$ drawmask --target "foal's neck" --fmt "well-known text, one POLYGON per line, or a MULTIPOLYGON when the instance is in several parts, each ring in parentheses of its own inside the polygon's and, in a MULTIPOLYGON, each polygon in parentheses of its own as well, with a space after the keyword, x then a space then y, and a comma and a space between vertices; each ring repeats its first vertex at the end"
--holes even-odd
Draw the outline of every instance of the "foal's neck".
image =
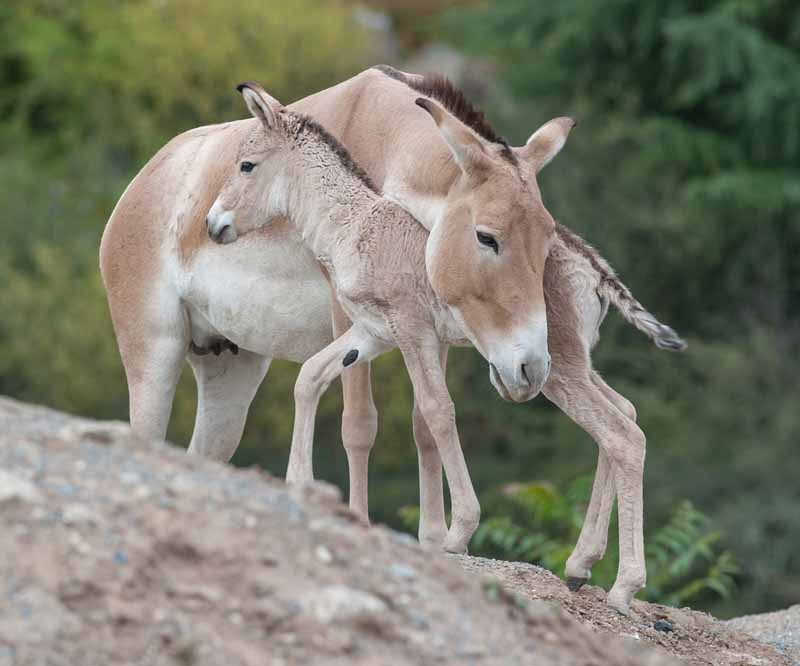
POLYGON ((366 175, 349 158, 344 149, 337 151, 337 144, 332 145, 319 137, 317 130, 307 129, 297 135, 295 148, 292 152, 290 170, 288 200, 288 213, 309 248, 319 257, 328 257, 333 243, 343 240, 343 236, 359 233, 361 226, 359 222, 366 219, 380 197, 366 175))

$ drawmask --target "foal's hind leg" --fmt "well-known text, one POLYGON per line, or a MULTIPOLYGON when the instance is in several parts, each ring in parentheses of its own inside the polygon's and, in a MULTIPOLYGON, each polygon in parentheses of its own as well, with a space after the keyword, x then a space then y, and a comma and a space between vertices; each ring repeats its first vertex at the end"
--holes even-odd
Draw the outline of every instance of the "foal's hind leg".
POLYGON ((194 353, 187 355, 195 376, 198 392, 198 399, 195 425, 188 453, 226 462, 232 457, 241 439, 250 405, 268 369, 271 359, 241 349, 237 354, 224 350, 220 355, 210 354, 200 356, 194 353))
POLYGON ((608 604, 626 613, 634 593, 644 586, 646 576, 644 557, 642 513, 642 476, 645 452, 645 438, 638 426, 607 397, 608 387, 600 388, 601 378, 590 372, 576 372, 574 376, 551 375, 544 390, 546 396, 595 439, 600 449, 598 470, 587 516, 576 551, 570 558, 567 575, 573 579, 573 587, 579 587, 582 579, 588 578, 590 567, 603 555, 607 537, 608 523, 615 493, 620 506, 619 517, 620 559, 617 580, 608 596, 608 604))
MULTIPOLYGON (((441 549, 447 534, 447 526, 445 516, 441 457, 435 439, 427 425, 415 395, 413 414, 413 433, 418 452, 420 495, 420 517, 418 537, 421 545, 435 549, 441 549)), ((440 367, 445 374, 448 350, 447 345, 441 345, 439 352, 440 367)))
MULTIPOLYGON (((598 462, 591 497, 579 538, 575 548, 567 561, 565 570, 568 585, 573 592, 578 589, 589 579, 592 566, 604 556, 607 546, 608 528, 616 491, 613 472, 606 453, 602 447, 598 447, 598 462)), ((622 396, 609 387, 595 371, 590 370, 590 378, 593 386, 599 389, 609 401, 608 410, 616 409, 635 423, 636 412, 633 405, 622 396)), ((560 402, 564 402, 563 392, 554 392, 550 395, 546 388, 545 393, 554 403, 561 407, 560 402)), ((584 399, 579 393, 581 385, 579 383, 571 392, 574 400, 579 404, 584 399)), ((557 375, 559 369, 554 369, 557 375)))

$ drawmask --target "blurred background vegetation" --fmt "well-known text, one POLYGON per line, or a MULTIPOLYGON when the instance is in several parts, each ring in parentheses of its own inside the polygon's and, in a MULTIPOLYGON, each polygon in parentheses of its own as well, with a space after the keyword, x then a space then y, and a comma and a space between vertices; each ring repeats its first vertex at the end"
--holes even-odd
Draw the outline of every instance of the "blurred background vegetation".
MULTIPOLYGON (((11 0, 0 5, 0 313, 0 393, 99 418, 127 418, 127 393, 97 268, 98 243, 105 222, 126 185, 157 148, 179 131, 246 115, 233 88, 241 79, 256 78, 287 103, 383 61, 413 71, 446 71, 486 110, 500 132, 517 145, 549 117, 570 113, 581 120, 564 153, 541 176, 542 193, 552 214, 596 244, 646 306, 689 339, 690 349, 680 356, 660 352, 610 313, 594 362, 612 385, 635 403, 648 443, 645 489, 651 598, 703 607, 724 616, 784 607, 800 601, 800 55, 800 6, 792 0, 563 0, 557 3, 506 0, 490 3, 241 0, 227 4, 189 0, 11 0)), ((489 384, 485 365, 471 349, 451 353, 449 376, 466 454, 486 517, 471 549, 476 552, 529 559, 558 569, 575 540, 597 454, 591 439, 542 398, 521 406, 502 403, 489 384)), ((412 529, 417 492, 417 468, 410 428, 411 390, 396 354, 377 362, 374 382, 381 420, 371 471, 371 507, 374 518, 412 529)), ((257 464, 283 476, 288 453, 296 366, 276 361, 253 406, 236 464, 257 464)), ((317 475, 347 488, 346 464, 339 440, 339 392, 329 392, 318 419, 317 475)), ((187 369, 176 400, 169 437, 186 446, 194 419, 194 385, 187 369)), ((596 574, 605 583, 615 570, 613 547, 596 574)))

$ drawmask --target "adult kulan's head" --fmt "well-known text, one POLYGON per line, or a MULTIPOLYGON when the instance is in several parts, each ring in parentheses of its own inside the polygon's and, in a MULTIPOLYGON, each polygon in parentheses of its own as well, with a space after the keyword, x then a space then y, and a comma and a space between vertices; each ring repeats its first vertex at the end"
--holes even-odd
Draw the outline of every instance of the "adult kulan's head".
POLYGON ((534 397, 545 383, 550 366, 543 280, 546 259, 555 235, 555 222, 543 204, 536 178, 538 173, 562 148, 575 122, 569 118, 557 118, 547 123, 532 135, 524 147, 516 148, 486 140, 430 98, 419 97, 415 103, 431 115, 460 170, 460 175, 449 191, 445 204, 430 230, 426 258, 429 277, 434 290, 454 312, 476 347, 489 362, 491 382, 505 400, 523 401, 534 397))
MULTIPOLYGON (((461 172, 451 189, 430 234, 426 248, 426 265, 432 288, 452 312, 473 344, 489 362, 491 382, 505 400, 524 401, 536 396, 546 380, 550 365, 543 283, 544 266, 555 232, 555 223, 543 205, 536 181, 536 173, 560 151, 574 122, 564 117, 548 122, 530 138, 526 146, 514 149, 486 141, 433 100, 419 97, 417 104, 430 114, 461 172)), ((289 215, 290 196, 303 196, 291 185, 292 169, 316 167, 298 162, 297 142, 309 139, 296 126, 303 118, 290 112, 254 82, 238 86, 251 113, 260 123, 241 146, 235 167, 206 218, 210 237, 223 244, 267 223, 271 218, 289 215)), ((354 164, 348 164, 368 181, 354 164)))

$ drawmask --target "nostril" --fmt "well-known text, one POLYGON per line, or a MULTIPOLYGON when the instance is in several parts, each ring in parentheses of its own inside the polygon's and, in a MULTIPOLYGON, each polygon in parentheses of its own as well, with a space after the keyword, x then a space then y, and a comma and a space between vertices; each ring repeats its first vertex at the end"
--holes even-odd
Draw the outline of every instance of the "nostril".
POLYGON ((532 385, 532 383, 527 373, 527 368, 526 364, 522 364, 521 368, 522 374, 522 375, 528 384, 528 385, 532 385))
POLYGON ((208 216, 205 220, 206 227, 208 228, 209 226, 209 220, 208 216))

